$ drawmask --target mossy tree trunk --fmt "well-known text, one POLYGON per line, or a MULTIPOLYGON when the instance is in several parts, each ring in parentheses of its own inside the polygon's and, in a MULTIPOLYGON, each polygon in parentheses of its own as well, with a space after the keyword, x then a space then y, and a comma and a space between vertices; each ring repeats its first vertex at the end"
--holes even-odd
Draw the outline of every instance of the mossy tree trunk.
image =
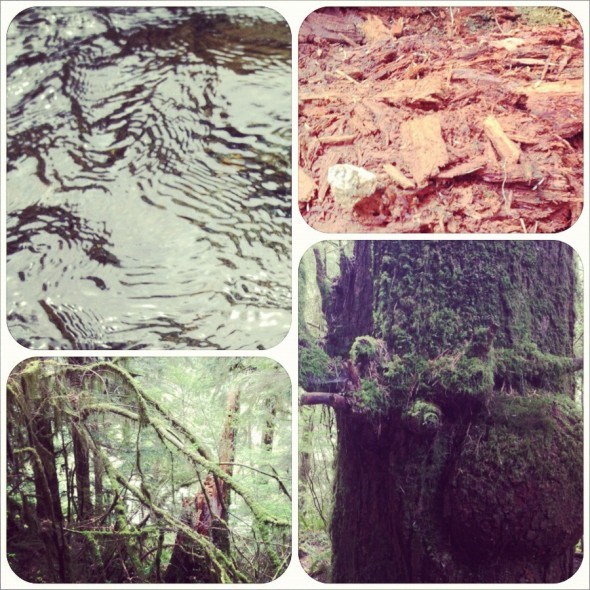
POLYGON ((64 532, 64 520, 62 511, 54 442, 54 430, 52 406, 49 402, 50 393, 45 382, 38 371, 38 362, 34 360, 28 362, 21 378, 22 406, 26 414, 26 425, 29 443, 28 451, 35 457, 32 463, 35 489, 36 515, 37 519, 36 526, 39 538, 46 547, 48 577, 53 580, 64 582, 68 580, 69 570, 69 553, 64 532))
POLYGON ((398 583, 439 582, 473 583, 560 582, 573 574, 573 550, 582 533, 583 501, 582 416, 574 397, 574 275, 571 249, 560 242, 363 241, 356 244, 353 259, 343 261, 342 274, 328 297, 328 354, 352 358, 361 376, 361 389, 347 395, 347 406, 333 404, 339 425, 335 483, 335 502, 331 528, 333 548, 332 581, 398 583))
MULTIPOLYGON (((230 533, 227 522, 229 517, 230 490, 225 481, 209 473, 201 482, 201 489, 192 500, 184 502, 182 520, 198 534, 210 539, 215 546, 229 556, 230 552, 230 533)), ((177 535, 173 551, 164 579, 166 583, 190 582, 205 583, 222 583, 219 572, 213 567, 210 557, 194 540, 179 531, 177 535)), ((219 463, 222 471, 232 477, 236 448, 236 437, 240 406, 240 393, 238 389, 231 389, 227 395, 225 418, 219 444, 219 463)))

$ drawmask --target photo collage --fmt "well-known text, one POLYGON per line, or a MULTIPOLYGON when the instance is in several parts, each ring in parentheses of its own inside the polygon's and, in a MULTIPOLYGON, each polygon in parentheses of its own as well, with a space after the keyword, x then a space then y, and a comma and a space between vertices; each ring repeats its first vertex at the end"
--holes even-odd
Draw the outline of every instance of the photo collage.
POLYGON ((588 182, 588 2, 424 2, 272 1, 10 2, 2 1, 1 347, 1 588, 127 586, 318 588, 483 587, 588 588, 590 569, 585 552, 588 530, 588 337, 590 241, 588 182))

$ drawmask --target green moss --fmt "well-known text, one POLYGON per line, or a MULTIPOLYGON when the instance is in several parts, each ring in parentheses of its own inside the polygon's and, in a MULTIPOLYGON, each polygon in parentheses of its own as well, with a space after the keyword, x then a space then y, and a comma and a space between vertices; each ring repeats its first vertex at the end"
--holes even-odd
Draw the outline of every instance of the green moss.
POLYGON ((435 404, 421 399, 414 401, 408 409, 402 414, 402 418, 412 431, 418 433, 431 433, 435 432, 440 428, 442 415, 440 408, 435 404))
MULTIPOLYGON (((358 368, 361 377, 373 379, 391 407, 403 412, 411 396, 447 404, 457 393, 459 406, 467 397, 477 405, 488 399, 493 392, 517 391, 528 396, 541 390, 573 394, 572 360, 573 316, 570 312, 573 284, 572 249, 558 242, 534 242, 486 241, 467 243, 453 241, 423 242, 378 242, 371 244, 373 277, 372 330, 354 340, 348 354, 358 368)), ((314 354, 309 350, 302 358, 304 365, 314 366, 314 354)), ((359 246, 357 255, 367 257, 359 246)))
POLYGON ((361 387, 357 394, 357 400, 358 406, 368 413, 371 414, 384 414, 389 410, 390 404, 386 393, 375 380, 369 379, 361 379, 361 387))
POLYGON ((573 358, 565 357, 541 352, 535 343, 527 341, 512 349, 502 349, 495 351, 496 363, 496 380, 501 387, 516 390, 523 394, 530 387, 553 391, 561 391, 563 384, 563 379, 571 374, 573 367, 573 358))
POLYGON ((380 351, 383 347, 383 342, 371 336, 362 336, 356 338, 350 350, 350 357, 352 361, 359 365, 365 364, 371 361, 376 360, 380 351))
POLYGON ((305 343, 300 343, 299 362, 299 379, 301 383, 305 383, 311 380, 325 377, 329 372, 331 365, 331 360, 327 353, 317 344, 308 339, 305 343))
POLYGON ((407 363, 404 362, 404 359, 395 353, 387 363, 383 367, 384 371, 384 375, 390 382, 394 383, 398 381, 404 377, 406 373, 407 369, 407 363))
POLYGON ((573 546, 581 532, 581 520, 583 501, 583 427, 581 409, 566 396, 541 395, 536 397, 498 396, 491 401, 485 419, 471 425, 465 437, 453 481, 448 491, 451 508, 450 520, 454 542, 472 556, 484 558, 492 554, 514 555, 520 553, 555 551, 556 545, 573 546))
POLYGON ((494 381, 493 363, 487 362, 477 358, 471 358, 463 355, 454 366, 448 359, 443 358, 436 362, 432 371, 436 377, 442 388, 446 392, 465 394, 475 396, 483 395, 492 392, 494 381))
POLYGON ((494 347, 511 348, 526 340, 537 342, 541 350, 565 356, 571 356, 564 343, 571 343, 574 319, 563 313, 571 307, 573 276, 571 248, 555 243, 519 243, 501 241, 469 243, 443 242, 377 242, 373 247, 375 260, 382 256, 383 263, 377 266, 379 271, 374 280, 374 336, 383 339, 391 352, 402 356, 409 353, 417 353, 428 359, 434 359, 449 350, 456 350, 479 331, 484 332, 483 326, 498 325, 494 338, 494 347), (542 281, 537 278, 539 268, 545 269, 542 281), (564 321, 552 322, 553 317, 559 317, 564 321))

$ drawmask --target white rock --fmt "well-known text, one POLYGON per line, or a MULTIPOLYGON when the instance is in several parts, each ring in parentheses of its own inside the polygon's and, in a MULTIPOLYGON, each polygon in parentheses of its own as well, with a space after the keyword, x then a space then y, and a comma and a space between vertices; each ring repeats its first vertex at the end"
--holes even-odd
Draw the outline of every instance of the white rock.
POLYGON ((347 164, 338 164, 329 168, 327 178, 331 188, 331 192, 335 200, 339 202, 344 207, 352 209, 356 203, 374 193, 377 187, 377 179, 376 175, 362 168, 347 164))

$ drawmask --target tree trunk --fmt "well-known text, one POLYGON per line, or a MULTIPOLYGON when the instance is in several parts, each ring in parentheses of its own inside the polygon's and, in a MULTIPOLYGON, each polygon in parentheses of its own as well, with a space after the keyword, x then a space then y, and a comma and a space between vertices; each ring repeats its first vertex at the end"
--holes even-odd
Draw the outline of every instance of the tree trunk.
POLYGON ((267 451, 272 452, 276 422, 276 400, 273 398, 267 398, 265 403, 267 411, 267 415, 263 437, 263 441, 264 447, 267 451))
POLYGON ((94 485, 95 508, 98 515, 103 508, 104 484, 103 486, 104 467, 101 459, 99 455, 93 454, 94 485))
MULTIPOLYGON (((238 389, 232 389, 228 392, 226 404, 226 415, 219 443, 219 460, 222 468, 229 476, 233 475, 233 464, 235 460, 236 448, 236 439, 240 408, 240 393, 238 389)), ((230 546, 229 530, 227 524, 229 515, 230 493, 229 487, 221 480, 215 478, 216 489, 220 502, 220 508, 219 517, 215 522, 213 537, 215 544, 227 554, 229 554, 230 546)))
MULTIPOLYGON (((92 511, 90 467, 89 451, 78 429, 82 427, 82 422, 85 418, 78 419, 72 420, 71 431, 75 470, 76 485, 77 511, 78 521, 83 521, 89 517, 92 511)), ((68 373, 68 379, 70 383, 70 395, 76 397, 83 394, 85 387, 83 380, 83 374, 78 372, 68 373)), ((84 365, 86 361, 84 358, 69 358, 69 364, 77 366, 84 365)))
POLYGON ((84 521, 91 515, 92 511, 90 468, 89 452, 83 439, 78 432, 79 422, 74 422, 71 429, 76 475, 77 505, 77 509, 78 521, 84 521))
POLYGON ((32 361, 23 373, 22 389, 31 417, 27 424, 30 445, 37 458, 32 461, 35 490, 37 519, 40 521, 39 536, 47 548, 49 571, 56 569, 55 581, 67 582, 69 573, 67 544, 65 540, 63 526, 63 516, 56 464, 53 427, 50 411, 52 407, 49 399, 50 395, 36 362, 32 361))
MULTIPOLYGON (((202 483, 201 488, 192 501, 188 499, 183 500, 183 510, 181 519, 198 533, 209 539, 225 553, 229 555, 230 545, 229 529, 227 525, 229 502, 229 489, 225 482, 209 473, 202 483)), ((219 572, 214 568, 210 559, 205 550, 182 533, 178 533, 172 555, 164 577, 164 583, 221 583, 219 572)), ((240 407, 239 402, 240 394, 238 390, 233 389, 228 392, 226 407, 226 414, 219 444, 219 460, 222 470, 231 476, 235 459, 235 441, 240 407)))
POLYGON ((347 394, 347 405, 334 405, 338 424, 338 447, 331 535, 333 546, 332 582, 341 583, 557 583, 573 574, 573 550, 582 533, 583 500, 582 421, 580 408, 575 404, 573 379, 574 279, 571 248, 558 242, 358 241, 352 260, 343 260, 341 277, 331 291, 328 309, 329 335, 327 348, 330 355, 350 356, 361 376, 361 390, 347 394))

